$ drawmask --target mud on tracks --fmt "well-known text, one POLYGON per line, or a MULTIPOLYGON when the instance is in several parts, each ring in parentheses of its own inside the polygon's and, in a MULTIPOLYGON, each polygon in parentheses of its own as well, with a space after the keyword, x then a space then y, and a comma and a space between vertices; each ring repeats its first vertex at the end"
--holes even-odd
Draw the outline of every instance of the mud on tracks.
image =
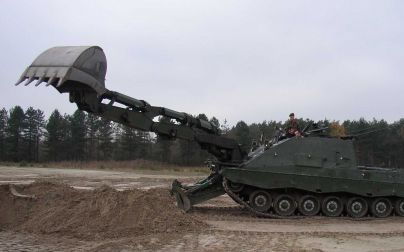
POLYGON ((65 184, 45 181, 17 187, 18 192, 25 195, 35 195, 35 199, 31 199, 16 197, 11 193, 9 184, 0 186, 0 229, 26 232, 36 234, 56 234, 90 240, 94 239, 127 237, 161 233, 177 233, 203 230, 207 225, 195 216, 188 215, 174 205, 174 200, 170 195, 167 189, 151 189, 147 191, 136 189, 121 191, 105 186, 100 187, 94 190, 77 190, 65 184))

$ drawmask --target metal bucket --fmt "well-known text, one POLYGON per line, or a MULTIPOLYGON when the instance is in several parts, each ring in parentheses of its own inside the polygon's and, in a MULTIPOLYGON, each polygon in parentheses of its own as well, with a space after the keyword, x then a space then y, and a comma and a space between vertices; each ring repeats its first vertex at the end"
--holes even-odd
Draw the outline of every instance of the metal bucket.
POLYGON ((106 92, 105 83, 105 77, 107 69, 107 64, 106 57, 102 49, 97 46, 65 46, 61 47, 54 47, 47 50, 40 54, 24 72, 15 85, 18 85, 26 80, 25 87, 36 80, 35 86, 39 86, 44 81, 47 86, 52 85, 61 93, 67 92, 78 87, 93 90, 99 97, 106 92))

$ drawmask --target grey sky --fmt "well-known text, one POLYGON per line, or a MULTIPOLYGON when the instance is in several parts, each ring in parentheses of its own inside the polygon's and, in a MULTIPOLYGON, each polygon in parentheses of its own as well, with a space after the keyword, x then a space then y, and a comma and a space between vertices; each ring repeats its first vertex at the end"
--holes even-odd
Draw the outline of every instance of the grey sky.
POLYGON ((104 50, 108 58, 107 88, 127 94, 135 98, 143 99, 156 106, 163 106, 192 114, 205 113, 234 124, 241 119, 249 123, 267 120, 285 120, 292 110, 299 117, 318 119, 357 119, 361 117, 394 120, 404 117, 404 72, 404 1, 184 1, 49 1, 18 1, 0 0, 0 42, 1 54, 0 59, 1 107, 9 108, 14 105, 31 106, 45 110, 48 114, 56 108, 63 112, 72 113, 76 106, 69 103, 67 95, 62 96, 53 88, 13 85, 23 71, 41 52, 50 47, 60 45, 100 45, 104 50))

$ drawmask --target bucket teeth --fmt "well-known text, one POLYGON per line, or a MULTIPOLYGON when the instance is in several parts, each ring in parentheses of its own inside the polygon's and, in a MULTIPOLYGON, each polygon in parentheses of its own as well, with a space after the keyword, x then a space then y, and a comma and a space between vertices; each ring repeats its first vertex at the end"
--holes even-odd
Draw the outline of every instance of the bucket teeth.
POLYGON ((51 85, 56 79, 56 74, 50 78, 49 79, 46 85, 47 86, 51 85))
POLYGON ((15 83, 15 86, 17 86, 26 80, 26 77, 25 76, 21 76, 19 80, 15 83))
POLYGON ((63 83, 63 78, 60 78, 56 86, 58 89, 63 83))
POLYGON ((35 84, 36 87, 40 85, 44 80, 45 79, 45 75, 43 75, 43 76, 39 78, 39 79, 35 84))
POLYGON ((29 77, 27 81, 24 85, 27 86, 35 80, 35 75, 31 75, 33 76, 29 77))

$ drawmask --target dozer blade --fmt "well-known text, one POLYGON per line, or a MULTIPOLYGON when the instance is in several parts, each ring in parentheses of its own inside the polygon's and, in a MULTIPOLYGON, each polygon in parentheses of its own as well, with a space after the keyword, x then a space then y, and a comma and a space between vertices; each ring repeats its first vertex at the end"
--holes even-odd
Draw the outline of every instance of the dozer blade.
POLYGON ((177 206, 187 212, 187 211, 191 210, 194 205, 201 203, 208 200, 219 196, 225 193, 225 192, 222 186, 222 177, 218 174, 211 174, 210 176, 202 180, 190 185, 182 185, 178 180, 174 180, 170 191, 172 195, 176 197, 177 206))
POLYGON ((190 210, 192 206, 190 200, 186 194, 185 190, 182 187, 181 183, 176 180, 174 180, 172 184, 171 193, 172 194, 175 196, 178 208, 182 209, 187 212, 188 211, 190 210))
POLYGON ((15 85, 19 85, 26 80, 25 87, 36 80, 35 87, 45 82, 47 86, 52 85, 61 93, 68 92, 72 90, 85 90, 93 92, 100 96, 106 92, 105 83, 105 78, 107 67, 106 57, 102 49, 97 46, 64 46, 62 47, 54 47, 47 50, 40 54, 24 72, 15 85))

